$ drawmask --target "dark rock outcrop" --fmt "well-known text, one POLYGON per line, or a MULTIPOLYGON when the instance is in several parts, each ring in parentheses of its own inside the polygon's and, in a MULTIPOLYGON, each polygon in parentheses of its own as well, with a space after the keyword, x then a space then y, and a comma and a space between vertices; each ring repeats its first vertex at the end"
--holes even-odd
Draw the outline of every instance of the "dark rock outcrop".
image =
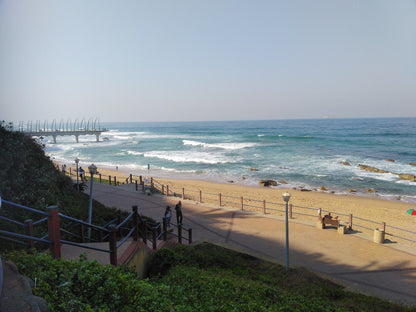
POLYGON ((382 173, 389 173, 389 171, 384 170, 373 167, 367 165, 359 164, 359 168, 362 170, 373 172, 382 173))
POLYGON ((0 312, 13 311, 28 312, 37 311, 44 312, 49 311, 47 302, 42 298, 32 295, 32 289, 33 281, 19 274, 16 265, 8 260, 3 263, 4 280, 3 291, 1 295, 0 308, 0 312))
POLYGON ((260 185, 267 186, 277 186, 277 182, 273 180, 260 180, 259 183, 260 185))

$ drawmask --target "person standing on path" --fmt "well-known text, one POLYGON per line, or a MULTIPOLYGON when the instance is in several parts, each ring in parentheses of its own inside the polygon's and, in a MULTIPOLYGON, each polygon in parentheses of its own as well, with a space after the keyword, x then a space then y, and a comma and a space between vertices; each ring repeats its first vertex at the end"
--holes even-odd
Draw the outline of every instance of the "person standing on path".
POLYGON ((165 212, 165 217, 167 221, 167 226, 170 227, 171 215, 171 211, 170 206, 167 206, 165 212))
POLYGON ((180 201, 176 204, 175 208, 177 220, 177 224, 180 225, 182 224, 183 215, 182 214, 181 205, 181 201, 180 201))

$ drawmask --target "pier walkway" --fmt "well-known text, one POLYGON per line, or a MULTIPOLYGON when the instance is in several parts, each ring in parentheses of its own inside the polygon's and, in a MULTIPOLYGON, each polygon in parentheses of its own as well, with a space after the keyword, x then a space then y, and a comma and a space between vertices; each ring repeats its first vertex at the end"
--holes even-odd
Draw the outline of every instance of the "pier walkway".
POLYGON ((62 119, 58 124, 56 120, 52 121, 51 126, 49 126, 47 120, 42 125, 40 121, 36 121, 34 124, 31 120, 25 125, 19 123, 18 131, 22 132, 28 135, 33 136, 39 137, 52 136, 55 144, 58 136, 75 136, 76 141, 78 144, 80 135, 95 135, 97 143, 99 140, 99 136, 104 132, 109 130, 105 128, 101 128, 100 124, 98 119, 94 119, 90 118, 89 120, 83 119, 79 122, 78 120, 73 121, 69 120, 65 123, 62 119))
MULTIPOLYGON (((347 290, 355 291, 401 304, 416 306, 416 251, 399 244, 375 244, 371 238, 359 233, 340 235, 336 229, 329 228, 322 230, 316 228, 315 224, 301 221, 294 219, 289 222, 290 252, 290 267, 304 267, 310 270, 345 286, 347 290)), ((285 221, 282 217, 271 215, 266 215, 200 203, 188 200, 182 200, 183 222, 185 227, 193 228, 193 241, 208 241, 278 263, 285 264, 285 221)), ((94 183, 94 199, 106 205, 130 211, 132 205, 138 205, 139 213, 157 219, 162 219, 166 205, 174 206, 179 198, 157 195, 147 196, 141 192, 137 192, 133 184, 118 186, 112 186, 94 183)))

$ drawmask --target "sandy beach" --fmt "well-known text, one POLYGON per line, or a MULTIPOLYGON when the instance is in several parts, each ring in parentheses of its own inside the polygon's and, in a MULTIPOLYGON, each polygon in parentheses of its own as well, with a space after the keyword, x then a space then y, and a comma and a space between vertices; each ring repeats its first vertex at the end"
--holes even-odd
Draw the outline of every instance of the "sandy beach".
MULTIPOLYGON (((253 187, 243 186, 230 183, 226 184, 208 182, 197 180, 184 180, 153 177, 156 184, 168 185, 171 195, 174 191, 180 196, 183 187, 185 191, 185 197, 199 202, 199 195, 201 191, 204 202, 218 203, 218 193, 222 196, 223 203, 239 207, 242 196, 244 200, 244 210, 251 210, 262 213, 263 201, 267 201, 265 206, 273 209, 267 209, 267 213, 283 215, 284 203, 282 199, 282 193, 288 191, 291 195, 290 202, 293 206, 293 219, 316 221, 318 208, 322 209, 323 214, 329 211, 334 215, 339 217, 341 221, 349 222, 348 214, 352 214, 355 218, 353 224, 362 226, 355 228, 365 233, 371 234, 371 230, 378 228, 385 222, 387 226, 386 232, 416 240, 416 234, 400 231, 395 231, 391 226, 409 231, 416 232, 416 217, 408 215, 406 211, 412 208, 416 208, 414 204, 406 203, 397 200, 393 201, 378 198, 374 195, 366 197, 362 197, 354 195, 339 195, 316 191, 305 192, 300 190, 264 187, 263 186, 253 187), (368 223, 365 219, 373 221, 368 223)), ((115 177, 120 184, 125 183, 130 173, 102 168, 97 169, 104 180, 108 180, 108 176, 115 177)), ((73 175, 76 167, 67 165, 67 173, 71 167, 73 175)), ((150 179, 152 175, 151 169, 148 174, 142 177, 150 179)), ((138 176, 133 175, 133 180, 139 180, 138 176)), ((88 168, 84 167, 85 172, 88 172, 88 168)))

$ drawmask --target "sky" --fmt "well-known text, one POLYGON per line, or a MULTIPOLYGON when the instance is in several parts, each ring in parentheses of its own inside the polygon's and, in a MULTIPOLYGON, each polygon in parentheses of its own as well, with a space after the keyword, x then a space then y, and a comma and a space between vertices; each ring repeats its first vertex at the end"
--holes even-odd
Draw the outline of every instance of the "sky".
POLYGON ((117 121, 181 121, 391 117, 416 117, 416 0, 250 0, 151 0, 0 0, 0 121, 51 121, 97 118, 102 122, 117 121))

